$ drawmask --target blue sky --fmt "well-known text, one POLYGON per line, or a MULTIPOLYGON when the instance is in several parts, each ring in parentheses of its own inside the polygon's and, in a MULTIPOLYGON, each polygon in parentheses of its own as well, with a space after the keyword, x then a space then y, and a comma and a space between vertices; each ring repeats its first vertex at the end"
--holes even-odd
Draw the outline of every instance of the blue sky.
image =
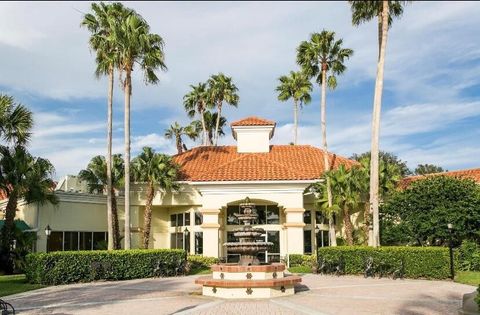
MULTIPOLYGON (((347 63, 348 70, 339 80, 338 88, 327 95, 328 143, 332 151, 346 156, 370 150, 370 124, 377 55, 376 23, 372 22, 356 28, 351 25, 349 5, 345 2, 282 2, 240 3, 136 2, 124 4, 137 10, 165 40, 166 64, 170 70, 160 75, 161 83, 155 86, 144 86, 140 73, 135 73, 132 104, 132 149, 134 154, 145 145, 153 146, 161 152, 174 153, 174 144, 163 137, 164 129, 173 122, 188 123, 182 104, 182 98, 192 84, 205 80, 212 74, 219 72, 232 76, 240 91, 239 109, 227 108, 225 114, 229 122, 250 115, 257 115, 278 121, 274 143, 289 143, 292 138, 292 104, 277 101, 275 91, 279 76, 297 69, 295 48, 312 33, 324 29, 333 30, 355 54, 347 63)), ((404 16, 395 22, 389 34, 387 49, 381 137, 381 149, 395 153, 412 167, 420 163, 434 163, 450 170, 480 166, 480 39, 480 2, 415 2, 406 8, 404 16)), ((75 174, 86 165, 92 156, 105 153, 106 81, 94 79, 94 57, 87 46, 88 32, 78 27, 83 13, 89 11, 89 3, 76 2, 30 3, 1 3, 0 8, 0 92, 10 94, 35 112, 35 134, 30 145, 32 153, 50 159, 55 165, 57 178, 67 174, 75 174)), ((319 87, 315 87, 312 103, 305 107, 300 118, 299 143, 320 145, 319 87)), ((114 109, 114 150, 120 153, 123 149, 123 102, 121 90, 117 82, 114 109)), ((234 140, 229 133, 221 140, 221 144, 233 144, 234 140)))

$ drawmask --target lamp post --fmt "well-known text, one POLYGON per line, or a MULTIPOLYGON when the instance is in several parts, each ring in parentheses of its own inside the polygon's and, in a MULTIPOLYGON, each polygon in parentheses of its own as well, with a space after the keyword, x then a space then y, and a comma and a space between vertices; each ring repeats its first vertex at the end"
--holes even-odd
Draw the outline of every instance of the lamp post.
POLYGON ((187 227, 185 227, 184 231, 183 244, 183 248, 187 253, 188 255, 189 253, 189 246, 188 247, 187 249, 187 245, 189 245, 189 244, 189 238, 187 242, 187 238, 189 237, 189 231, 187 227))
POLYGON ((317 251, 318 245, 317 236, 320 230, 317 224, 315 224, 314 235, 314 250, 313 252, 316 258, 317 254, 317 253, 318 249, 317 251))
POLYGON ((52 231, 49 225, 47 225, 45 229, 46 241, 47 241, 46 244, 46 250, 48 253, 48 248, 49 236, 50 236, 52 231))
POLYGON ((454 277, 454 268, 453 251, 452 240, 453 228, 453 224, 449 223, 448 222, 447 226, 449 233, 449 245, 450 263, 450 270, 451 278, 453 281, 454 277))

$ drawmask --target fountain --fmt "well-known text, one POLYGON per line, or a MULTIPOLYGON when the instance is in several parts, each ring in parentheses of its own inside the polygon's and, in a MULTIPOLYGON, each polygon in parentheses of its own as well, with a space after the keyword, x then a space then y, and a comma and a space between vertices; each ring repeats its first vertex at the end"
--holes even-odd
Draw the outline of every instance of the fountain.
POLYGON ((260 263, 257 256, 260 252, 264 252, 273 246, 273 243, 262 241, 265 230, 258 228, 253 228, 252 223, 259 217, 255 210, 255 204, 247 197, 244 202, 239 205, 240 209, 240 213, 234 214, 243 225, 241 228, 234 230, 234 237, 239 241, 235 242, 228 242, 223 244, 229 253, 233 253, 240 254, 240 258, 238 263, 224 263, 212 265, 212 276, 208 276, 197 278, 195 283, 202 285, 202 291, 203 295, 225 298, 267 298, 279 296, 294 295, 294 284, 301 282, 301 278, 297 276, 284 276, 285 264, 281 263, 260 263))

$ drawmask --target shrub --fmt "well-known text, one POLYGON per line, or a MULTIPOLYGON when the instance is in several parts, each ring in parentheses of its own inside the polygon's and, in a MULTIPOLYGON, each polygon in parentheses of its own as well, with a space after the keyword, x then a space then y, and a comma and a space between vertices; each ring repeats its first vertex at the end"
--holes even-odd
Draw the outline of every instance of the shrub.
POLYGON ((191 255, 187 256, 187 269, 189 273, 196 273, 203 270, 207 270, 210 269, 210 266, 219 262, 219 259, 214 257, 207 257, 199 255, 191 255))
POLYGON ((315 265, 316 259, 315 261, 315 256, 311 255, 291 254, 289 256, 289 263, 290 267, 294 267, 301 266, 311 267, 315 265))
POLYGON ((477 296, 475 298, 475 302, 477 303, 479 311, 480 309, 480 284, 477 289, 477 296))
POLYGON ((458 250, 459 269, 465 271, 480 271, 480 247, 477 243, 470 241, 463 241, 461 245, 458 250))
POLYGON ((367 260, 371 257, 375 266, 381 266, 383 274, 391 274, 397 270, 401 269, 404 276, 408 278, 444 279, 450 277, 450 265, 448 248, 440 247, 382 247, 376 248, 360 246, 343 246, 339 247, 324 247, 318 249, 319 266, 323 260, 330 262, 342 262, 343 266, 343 272, 347 274, 361 274, 365 272, 367 260))
POLYGON ((30 283, 53 285, 80 282, 87 282, 97 280, 122 280, 153 277, 158 276, 175 276, 184 273, 186 262, 186 253, 182 250, 159 249, 157 250, 129 250, 107 251, 72 251, 28 254, 26 260, 26 269, 25 271, 27 279, 30 283))

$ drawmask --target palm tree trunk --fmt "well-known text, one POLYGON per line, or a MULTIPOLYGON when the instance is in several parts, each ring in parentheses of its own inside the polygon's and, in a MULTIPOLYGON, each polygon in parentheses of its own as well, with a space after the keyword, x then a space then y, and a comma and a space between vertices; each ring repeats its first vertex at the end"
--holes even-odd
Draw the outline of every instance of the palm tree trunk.
POLYGON ((370 246, 371 246, 371 241, 372 237, 370 235, 370 217, 369 204, 367 201, 364 206, 364 222, 363 229, 365 237, 365 239, 364 244, 370 246))
POLYGON ((125 154, 124 166, 125 186, 125 235, 124 239, 125 243, 125 249, 131 249, 130 224, 130 111, 131 89, 132 91, 131 82, 131 70, 127 67, 124 88, 124 102, 125 100, 124 118, 125 154))
POLYGON ((298 106, 297 102, 298 102, 295 98, 294 101, 294 145, 297 145, 297 135, 298 121, 298 106))
POLYGON ((382 35, 382 14, 383 13, 379 12, 378 17, 378 52, 378 61, 380 58, 381 51, 382 35))
POLYGON ((113 228, 112 219, 112 169, 111 171, 112 165, 112 119, 113 97, 114 71, 113 66, 110 66, 108 74, 109 82, 108 89, 107 120, 107 155, 106 159, 107 175, 107 212, 108 246, 108 250, 114 249, 115 245, 113 228))
MULTIPOLYGON (((1 232, 2 232, 1 238, 2 242, 2 248, 6 257, 9 257, 10 250, 13 239, 14 221, 16 213, 17 207, 17 200, 18 202, 17 195, 14 189, 9 195, 7 204, 5 210, 5 219, 4 226, 1 232)), ((8 273, 14 271, 7 270, 8 273)), ((8 266, 3 266, 6 267, 8 266)))
POLYGON ((218 113, 216 123, 215 133, 214 138, 214 146, 217 146, 219 135, 219 125, 221 116, 222 108, 222 102, 219 102, 217 106, 218 108, 218 113))
POLYGON ((111 207, 112 211, 113 239, 113 248, 116 249, 121 249, 120 234, 119 224, 118 213, 117 201, 116 200, 115 191, 113 187, 112 186, 111 193, 111 207))
POLYGON ((177 154, 181 154, 183 151, 183 149, 181 137, 180 135, 176 135, 175 139, 176 141, 177 154))
POLYGON ((208 137, 205 121, 204 114, 204 106, 200 111, 201 120, 203 133, 203 144, 204 146, 208 145, 212 145, 211 144, 208 137))
POLYGON ((350 214, 350 210, 349 212, 348 206, 344 205, 343 210, 343 217, 345 232, 345 234, 347 242, 348 245, 351 246, 353 245, 353 225, 351 221, 350 214))
POLYGON ((388 28, 389 2, 385 0, 383 1, 382 18, 382 36, 380 54, 377 66, 377 73, 375 87, 374 103, 372 123, 371 155, 370 176, 370 211, 373 215, 373 234, 372 245, 375 247, 380 246, 379 213, 379 140, 380 124, 381 106, 383 87, 385 56, 388 28))
MULTIPOLYGON (((326 77, 327 65, 322 63, 322 70, 321 103, 321 118, 322 140, 322 144, 324 152, 324 161, 325 171, 330 170, 330 163, 328 153, 327 141, 326 136, 326 77)), ((331 246, 337 246, 336 238, 336 234, 334 221, 332 215, 329 218, 329 237, 331 246)), ((329 177, 326 178, 327 192, 328 206, 331 210, 333 204, 331 186, 329 177)))
POLYGON ((146 197, 147 197, 144 215, 144 226, 143 241, 143 245, 144 249, 148 249, 149 247, 150 233, 151 229, 152 209, 152 203, 154 196, 155 193, 153 183, 149 182, 151 183, 148 183, 147 193, 146 197))

